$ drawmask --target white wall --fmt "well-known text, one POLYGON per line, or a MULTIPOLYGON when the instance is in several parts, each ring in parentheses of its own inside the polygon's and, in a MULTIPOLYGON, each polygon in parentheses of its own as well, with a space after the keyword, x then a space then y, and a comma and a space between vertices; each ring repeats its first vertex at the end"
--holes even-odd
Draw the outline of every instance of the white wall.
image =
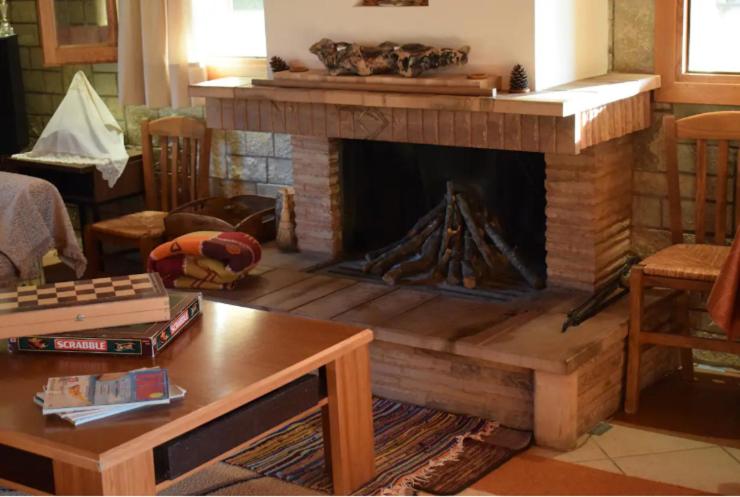
POLYGON ((388 40, 400 43, 417 42, 432 45, 456 48, 469 44, 472 48, 468 65, 457 71, 470 72, 484 72, 503 75, 506 81, 513 64, 520 63, 529 68, 534 66, 534 39, 528 35, 534 28, 534 0, 431 0, 429 7, 357 7, 358 0, 265 0, 266 31, 268 57, 277 55, 289 60, 299 60, 312 69, 324 66, 307 50, 314 43, 325 36, 334 40, 377 44, 388 40))
POLYGON ((266 30, 268 57, 277 55, 289 61, 299 61, 311 68, 324 67, 307 49, 324 36, 333 40, 377 44, 388 40, 400 43, 416 42, 455 48, 465 45, 471 45, 469 64, 451 72, 485 72, 502 76, 506 87, 512 66, 519 63, 529 71, 531 86, 537 90, 606 72, 608 56, 608 0, 430 0, 429 7, 357 7, 358 0, 265 0, 266 30))
POLYGON ((606 73, 608 68, 608 0, 535 0, 535 65, 536 69, 535 88, 540 90, 579 79, 606 73))

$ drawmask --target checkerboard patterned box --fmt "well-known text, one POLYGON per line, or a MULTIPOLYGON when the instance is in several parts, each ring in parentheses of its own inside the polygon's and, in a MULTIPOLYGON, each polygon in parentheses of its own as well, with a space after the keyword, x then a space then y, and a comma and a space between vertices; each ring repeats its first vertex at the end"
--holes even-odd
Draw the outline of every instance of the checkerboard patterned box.
POLYGON ((170 312, 168 295, 158 274, 150 273, 64 282, 39 286, 29 285, 20 286, 11 291, 0 291, 0 338, 54 333, 170 320, 170 312))

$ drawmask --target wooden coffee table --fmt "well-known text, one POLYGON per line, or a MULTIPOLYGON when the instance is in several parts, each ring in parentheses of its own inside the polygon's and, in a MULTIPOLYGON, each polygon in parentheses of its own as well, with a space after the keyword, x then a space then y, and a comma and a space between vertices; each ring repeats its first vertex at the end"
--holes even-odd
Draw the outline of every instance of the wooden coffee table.
POLYGON ((155 360, 81 355, 11 354, 0 352, 0 459, 0 483, 25 490, 36 489, 55 494, 151 495, 195 471, 241 449, 254 440, 238 440, 240 433, 232 431, 238 420, 261 421, 266 411, 276 428, 310 411, 323 410, 326 459, 332 474, 335 493, 348 494, 373 477, 375 470, 368 346, 373 337, 372 331, 331 322, 322 322, 204 301, 202 317, 155 360), (157 365, 168 369, 172 381, 188 390, 186 399, 74 428, 56 417, 44 417, 31 398, 51 376, 112 372, 157 365), (230 447, 187 473, 162 480, 162 455, 194 440, 213 440, 222 448, 225 440, 212 434, 236 434, 230 447), (301 413, 286 413, 286 409, 307 402, 305 395, 290 397, 292 390, 319 383, 323 386, 308 408, 303 404, 301 413), (262 417, 249 416, 254 405, 261 409, 262 417), (273 396, 282 402, 280 408, 271 409, 273 396))

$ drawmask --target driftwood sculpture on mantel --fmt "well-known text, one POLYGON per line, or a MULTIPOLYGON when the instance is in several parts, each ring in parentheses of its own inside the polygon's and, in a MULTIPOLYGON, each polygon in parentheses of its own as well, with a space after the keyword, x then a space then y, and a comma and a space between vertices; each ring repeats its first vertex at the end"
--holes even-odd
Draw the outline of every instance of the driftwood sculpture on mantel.
POLYGON ((452 183, 448 182, 446 195, 443 201, 419 220, 403 238, 387 246, 367 254, 362 268, 364 272, 381 276, 386 283, 394 285, 404 281, 416 284, 437 284, 445 281, 448 285, 465 287, 471 289, 485 285, 485 280, 501 269, 500 264, 509 265, 533 288, 540 289, 544 287, 544 282, 537 272, 522 259, 514 248, 505 241, 495 220, 488 220, 485 214, 467 194, 457 189, 452 183))
POLYGON ((326 67, 331 75, 349 75, 368 76, 376 74, 398 74, 405 77, 416 77, 429 70, 454 65, 462 65, 467 63, 470 47, 466 46, 458 49, 432 47, 420 44, 409 44, 401 45, 391 42, 385 42, 378 46, 364 46, 356 43, 340 42, 335 42, 329 39, 322 39, 310 48, 311 53, 315 54, 326 67))

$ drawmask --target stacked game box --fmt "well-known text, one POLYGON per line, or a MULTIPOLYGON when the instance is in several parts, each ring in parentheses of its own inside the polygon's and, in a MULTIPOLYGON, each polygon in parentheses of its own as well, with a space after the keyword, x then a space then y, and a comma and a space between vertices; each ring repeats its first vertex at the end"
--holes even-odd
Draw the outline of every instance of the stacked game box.
MULTIPOLYGON (((142 357, 154 357, 166 347, 178 336, 201 314, 201 293, 164 291, 167 305, 166 319, 119 326, 115 325, 74 331, 56 332, 52 330, 43 330, 28 336, 9 338, 8 347, 11 352, 79 353, 142 357)), ((158 275, 152 275, 154 286, 158 286, 158 275)), ((132 308, 131 312, 136 313, 132 308)))

